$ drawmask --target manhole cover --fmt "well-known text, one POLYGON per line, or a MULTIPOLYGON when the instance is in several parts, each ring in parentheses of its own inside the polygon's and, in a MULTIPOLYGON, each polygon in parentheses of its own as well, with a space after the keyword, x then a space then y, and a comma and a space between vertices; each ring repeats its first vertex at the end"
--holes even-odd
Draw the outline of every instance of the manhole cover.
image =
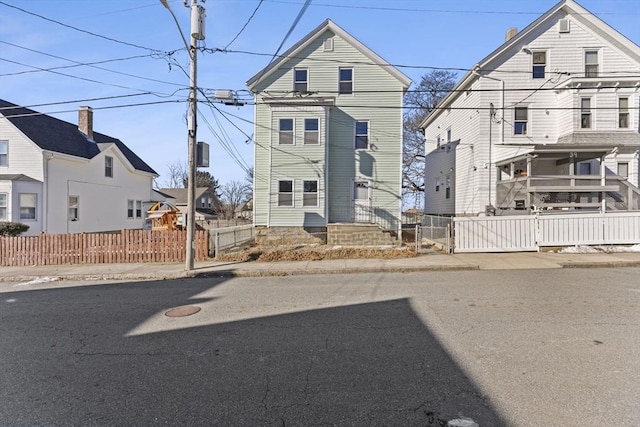
POLYGON ((182 306, 171 309, 165 313, 166 316, 171 317, 183 317, 192 315, 200 311, 202 308, 195 306, 182 306))

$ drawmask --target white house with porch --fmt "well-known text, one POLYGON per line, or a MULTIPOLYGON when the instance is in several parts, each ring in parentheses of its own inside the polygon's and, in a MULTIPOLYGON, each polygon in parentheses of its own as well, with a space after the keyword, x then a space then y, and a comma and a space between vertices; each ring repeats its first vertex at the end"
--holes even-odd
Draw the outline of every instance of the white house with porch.
POLYGON ((457 216, 498 215, 554 211, 589 211, 640 210, 639 171, 640 136, 639 131, 640 47, 572 0, 563 0, 522 30, 509 29, 504 44, 474 65, 422 124, 425 136, 425 213, 457 216))

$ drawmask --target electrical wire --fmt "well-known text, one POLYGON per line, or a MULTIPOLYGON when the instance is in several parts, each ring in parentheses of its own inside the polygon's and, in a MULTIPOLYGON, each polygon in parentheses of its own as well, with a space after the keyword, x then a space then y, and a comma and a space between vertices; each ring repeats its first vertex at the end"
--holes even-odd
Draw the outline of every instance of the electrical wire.
POLYGON ((231 41, 226 45, 224 49, 226 50, 231 44, 233 44, 246 28, 251 21, 262 4, 264 0, 259 0, 259 2, 253 12, 245 23, 241 29, 231 41))
POLYGON ((66 24, 26 10, 16 6, 0 1, 0 4, 20 11, 29 15, 35 16, 42 19, 62 26, 68 28, 100 38, 117 43, 128 46, 137 48, 142 49, 156 53, 157 52, 162 52, 162 51, 127 42, 122 41, 85 30, 66 24))
POLYGON ((135 59, 151 57, 156 56, 156 54, 149 54, 109 60, 99 61, 92 63, 85 63, 77 61, 40 51, 28 48, 11 43, 2 41, 0 39, 0 42, 15 47, 43 55, 57 59, 59 59, 73 63, 76 65, 54 67, 45 69, 40 69, 18 72, 20 73, 4 74, 0 75, 1 76, 14 75, 19 74, 51 71, 59 69, 75 68, 82 66, 86 66, 108 72, 144 80, 176 86, 184 86, 179 84, 135 75, 97 66, 94 64, 97 64, 135 59))

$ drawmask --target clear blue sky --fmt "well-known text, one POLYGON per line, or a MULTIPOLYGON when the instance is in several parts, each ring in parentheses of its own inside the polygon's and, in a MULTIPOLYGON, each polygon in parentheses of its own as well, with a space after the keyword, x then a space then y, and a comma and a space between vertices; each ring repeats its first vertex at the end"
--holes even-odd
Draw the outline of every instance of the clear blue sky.
MULTIPOLYGON (((122 140, 161 175, 158 181, 161 187, 167 181, 167 164, 187 160, 186 112, 188 57, 173 19, 158 0, 0 0, 0 98, 24 106, 66 102, 62 104, 31 107, 37 110, 76 124, 78 106, 87 105, 94 107, 94 130, 122 140), (93 67, 76 64, 98 63, 93 67), (169 58, 165 53, 175 51, 169 58)), ((510 27, 523 28, 555 4, 556 0, 428 0, 314 0, 284 45, 285 50, 328 17, 389 62, 396 65, 415 82, 432 67, 469 68, 504 42, 505 31, 510 27)), ((198 53, 198 85, 206 90, 223 89, 246 90, 245 82, 267 65, 301 10, 304 0, 263 0, 254 17, 229 49, 252 53, 198 53)), ((244 134, 252 135, 253 106, 236 107, 218 105, 220 112, 201 104, 197 139, 210 143, 211 165, 208 171, 222 183, 245 178, 244 168, 253 165, 253 145, 244 134)), ((259 4, 259 0, 208 0, 204 5, 207 11, 205 46, 212 49, 224 48, 237 34, 259 4)), ((640 45, 640 0, 581 0, 581 4, 635 43, 640 45)), ((189 29, 189 15, 181 0, 169 0, 185 32, 189 29)))

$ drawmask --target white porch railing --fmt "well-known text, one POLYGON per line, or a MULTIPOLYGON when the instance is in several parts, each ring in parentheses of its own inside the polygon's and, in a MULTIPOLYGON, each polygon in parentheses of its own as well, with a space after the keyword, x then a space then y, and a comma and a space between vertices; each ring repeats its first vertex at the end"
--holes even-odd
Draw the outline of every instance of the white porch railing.
POLYGON ((550 246, 597 245, 640 244, 640 212, 610 212, 604 213, 566 214, 521 216, 477 217, 454 217, 454 252, 497 252, 538 251, 541 247, 550 246))

